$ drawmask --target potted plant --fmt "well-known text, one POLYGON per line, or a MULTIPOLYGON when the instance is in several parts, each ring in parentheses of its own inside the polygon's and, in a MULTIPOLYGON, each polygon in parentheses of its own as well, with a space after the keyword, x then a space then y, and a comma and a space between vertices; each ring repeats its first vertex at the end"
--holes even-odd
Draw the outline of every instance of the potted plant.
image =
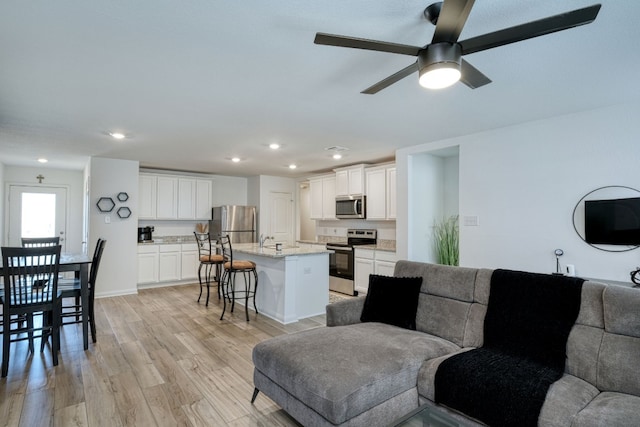
POLYGON ((459 233, 458 216, 454 215, 437 223, 434 227, 434 237, 437 260, 439 264, 458 266, 459 262, 459 233))

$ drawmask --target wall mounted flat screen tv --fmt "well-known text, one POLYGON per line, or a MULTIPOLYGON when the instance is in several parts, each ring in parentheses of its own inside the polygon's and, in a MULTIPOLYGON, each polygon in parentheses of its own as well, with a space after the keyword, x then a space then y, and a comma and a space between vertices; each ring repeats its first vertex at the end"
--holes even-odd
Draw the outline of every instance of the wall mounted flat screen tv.
POLYGON ((632 198, 601 200, 591 200, 585 201, 585 242, 593 244, 630 245, 640 245, 640 197, 636 198, 632 198))

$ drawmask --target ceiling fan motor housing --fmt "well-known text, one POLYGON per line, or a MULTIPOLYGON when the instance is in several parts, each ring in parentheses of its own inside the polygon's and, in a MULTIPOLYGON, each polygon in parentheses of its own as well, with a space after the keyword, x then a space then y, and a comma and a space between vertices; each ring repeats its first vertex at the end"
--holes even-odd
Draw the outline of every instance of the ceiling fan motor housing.
POLYGON ((445 66, 449 68, 453 68, 453 63, 460 71, 461 63, 461 58, 462 54, 460 45, 456 43, 443 42, 430 45, 419 53, 418 58, 418 62, 420 73, 421 75, 427 71, 445 66))

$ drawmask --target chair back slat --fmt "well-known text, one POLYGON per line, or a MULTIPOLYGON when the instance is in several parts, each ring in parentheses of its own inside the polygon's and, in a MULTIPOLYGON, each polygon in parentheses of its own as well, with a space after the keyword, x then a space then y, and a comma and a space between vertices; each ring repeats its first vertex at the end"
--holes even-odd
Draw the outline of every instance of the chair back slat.
POLYGON ((56 246, 60 244, 60 237, 50 237, 28 238, 21 238, 22 243, 22 247, 41 247, 56 246))
POLYGON ((229 235, 219 236, 221 252, 225 260, 225 262, 229 262, 233 265, 233 252, 231 242, 229 235))
POLYGON ((59 269, 60 254, 61 246, 55 246, 24 248, 20 247, 2 247, 4 286, 4 298, 3 302, 9 308, 17 306, 40 305, 50 303, 56 295, 59 269))
POLYGON ((92 260, 89 281, 92 291, 95 284, 99 267, 104 249, 106 244, 106 240, 100 238, 97 242, 92 260))

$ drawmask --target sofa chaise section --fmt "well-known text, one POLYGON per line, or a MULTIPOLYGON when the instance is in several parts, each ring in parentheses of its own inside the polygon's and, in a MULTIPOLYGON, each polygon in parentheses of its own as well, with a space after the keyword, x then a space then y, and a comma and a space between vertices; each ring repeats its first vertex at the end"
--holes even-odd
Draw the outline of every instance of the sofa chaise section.
POLYGON ((478 290, 476 284, 480 270, 439 266, 400 260, 396 266, 395 277, 422 277, 415 331, 376 322, 360 322, 364 297, 356 298, 331 305, 327 309, 327 327, 276 337, 256 345, 253 352, 255 387, 273 400, 305 426, 360 426, 384 425, 419 407, 416 383, 418 372, 424 361, 460 350, 465 345, 481 343, 482 331, 481 325, 486 308, 489 275, 486 270, 480 276, 485 286, 478 290))

